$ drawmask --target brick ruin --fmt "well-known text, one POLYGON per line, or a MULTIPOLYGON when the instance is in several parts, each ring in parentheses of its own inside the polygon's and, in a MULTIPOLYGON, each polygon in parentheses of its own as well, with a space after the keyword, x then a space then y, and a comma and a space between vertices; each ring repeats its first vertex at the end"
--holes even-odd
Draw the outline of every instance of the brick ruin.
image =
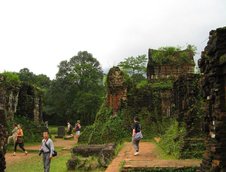
POLYGON ((111 107, 113 111, 113 115, 117 114, 116 113, 126 100, 127 98, 127 86, 126 88, 123 72, 118 68, 120 67, 112 67, 109 71, 107 78, 107 103, 108 107, 111 107))
POLYGON ((42 99, 40 91, 38 91, 35 87, 31 85, 26 83, 16 84, 7 84, 3 76, 0 76, 0 110, 3 110, 6 116, 7 120, 12 120, 16 114, 17 115, 25 116, 38 123, 42 122, 42 99))
MULTIPOLYGON (((147 74, 147 78, 150 83, 160 82, 164 82, 168 80, 172 81, 172 83, 182 74, 187 74, 194 73, 194 69, 195 65, 193 57, 194 55, 192 51, 187 49, 180 51, 175 51, 174 56, 169 58, 168 61, 160 64, 154 60, 153 55, 155 53, 160 53, 163 51, 161 50, 148 49, 148 57, 147 74), (181 57, 180 58, 181 53, 186 53, 187 57, 188 60, 182 63, 183 62, 178 62, 181 57)), ((171 116, 172 112, 172 106, 171 108, 172 102, 172 88, 168 88, 170 89, 165 89, 161 90, 160 94, 161 104, 161 113, 168 117, 171 116)), ((159 57, 162 58, 166 58, 164 57, 159 57)))
POLYGON ((209 39, 207 45, 202 53, 199 63, 200 70, 203 75, 202 80, 202 88, 203 96, 206 102, 205 113, 205 121, 206 145, 206 150, 203 156, 203 160, 200 169, 201 172, 207 172, 205 171, 216 172, 226 172, 226 27, 222 28, 219 28, 210 32, 209 39))
POLYGON ((5 155, 6 150, 7 138, 8 134, 6 128, 6 120, 4 111, 1 108, 0 111, 0 120, 1 118, 0 123, 0 171, 3 172, 4 172, 5 168, 6 168, 5 155))
POLYGON ((196 74, 185 74, 187 75, 182 75, 174 82, 173 87, 173 96, 172 103, 173 107, 172 116, 175 116, 180 125, 185 125, 186 133, 184 139, 183 137, 184 142, 181 148, 181 158, 201 158, 204 151, 204 141, 202 127, 203 110, 202 107, 203 106, 202 101, 200 87, 200 75, 196 74))
POLYGON ((163 79, 171 78, 176 79, 183 73, 183 74, 188 73, 194 73, 194 69, 195 65, 193 57, 194 55, 193 53, 186 49, 187 50, 177 51, 174 56, 175 57, 170 57, 173 58, 168 60, 170 61, 161 64, 157 62, 153 59, 153 54, 156 52, 161 52, 161 50, 148 49, 148 59, 147 72, 147 76, 148 80, 163 79), (183 52, 184 52, 188 54, 188 62, 183 62, 185 63, 179 64, 176 59, 180 58, 180 53, 183 52))

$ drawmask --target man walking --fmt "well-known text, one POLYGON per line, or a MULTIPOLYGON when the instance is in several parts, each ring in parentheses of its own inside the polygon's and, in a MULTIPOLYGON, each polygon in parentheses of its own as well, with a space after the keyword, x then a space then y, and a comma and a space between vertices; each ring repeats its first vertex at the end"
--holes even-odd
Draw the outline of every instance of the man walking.
POLYGON ((43 156, 44 172, 49 172, 50 170, 50 165, 52 157, 52 156, 54 149, 53 141, 49 138, 49 135, 47 131, 46 131, 44 132, 43 133, 43 138, 41 146, 41 149, 40 150, 43 155, 43 156))

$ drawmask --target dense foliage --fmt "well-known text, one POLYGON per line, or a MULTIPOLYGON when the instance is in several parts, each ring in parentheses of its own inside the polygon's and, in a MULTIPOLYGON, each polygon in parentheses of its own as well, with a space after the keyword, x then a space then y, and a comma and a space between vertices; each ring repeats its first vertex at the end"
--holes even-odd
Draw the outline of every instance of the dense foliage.
POLYGON ((77 56, 72 57, 68 62, 67 60, 60 62, 59 67, 58 65, 59 70, 56 75, 56 79, 52 81, 50 88, 47 93, 45 110, 46 114, 45 120, 49 120, 51 124, 52 123, 57 123, 66 124, 67 121, 74 123, 76 119, 80 119, 83 125, 92 124, 95 118, 96 113, 98 109, 102 102, 102 98, 104 94, 103 77, 103 72, 99 62, 89 53, 87 52, 88 51, 78 52, 77 56))
POLYGON ((131 128, 126 128, 126 122, 127 122, 123 115, 123 113, 118 113, 117 117, 112 117, 112 110, 107 107, 106 107, 104 103, 97 114, 95 121, 93 125, 85 128, 84 132, 82 132, 81 136, 78 140, 83 143, 93 144, 112 143, 119 142, 126 138, 130 136, 131 128))
POLYGON ((181 153, 180 151, 181 147, 183 144, 183 138, 185 135, 185 127, 183 126, 179 126, 178 122, 176 120, 172 120, 171 123, 170 127, 166 130, 165 134, 162 135, 161 140, 159 144, 161 147, 167 154, 172 155, 177 158, 179 158, 181 153))
POLYGON ((152 50, 151 54, 153 61, 157 64, 173 64, 177 65, 186 64, 194 64, 193 58, 192 58, 194 55, 197 47, 190 45, 189 44, 185 50, 183 50, 179 47, 162 47, 157 50, 152 50))
POLYGON ((131 57, 125 58, 123 62, 122 60, 118 65, 123 72, 124 72, 125 76, 127 76, 127 81, 128 79, 134 84, 139 83, 139 82, 144 80, 146 79, 145 74, 146 76, 146 71, 147 59, 146 55, 140 55, 136 57, 131 57))

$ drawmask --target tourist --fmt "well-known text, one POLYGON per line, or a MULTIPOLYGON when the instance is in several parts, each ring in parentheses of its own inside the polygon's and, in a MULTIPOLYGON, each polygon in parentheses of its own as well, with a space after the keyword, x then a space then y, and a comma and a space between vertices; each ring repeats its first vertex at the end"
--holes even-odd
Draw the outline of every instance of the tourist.
POLYGON ((13 128, 14 127, 11 133, 12 133, 12 135, 8 137, 8 139, 7 143, 10 144, 11 140, 13 140, 13 144, 15 145, 17 136, 17 132, 18 128, 17 124, 14 124, 13 128))
POLYGON ((18 127, 16 139, 14 147, 14 151, 13 156, 17 155, 16 154, 17 146, 18 144, 19 146, 25 153, 26 156, 28 152, 25 150, 24 146, 23 131, 20 125, 18 123, 18 126, 16 127, 18 127))
POLYGON ((141 124, 139 123, 139 119, 138 117, 134 117, 134 124, 132 132, 132 142, 134 149, 135 153, 134 154, 135 156, 139 154, 139 143, 141 138, 143 138, 142 134, 141 133, 141 124))
POLYGON ((78 139, 80 135, 80 131, 81 127, 80 120, 77 120, 77 123, 75 125, 75 133, 76 131, 75 136, 75 140, 76 138, 78 143, 78 139))
POLYGON ((52 157, 54 151, 54 147, 53 142, 49 137, 49 133, 46 131, 44 131, 43 134, 43 138, 40 151, 40 154, 43 154, 43 160, 44 168, 44 172, 49 172, 50 170, 50 165, 52 157))
MULTIPOLYGON (((67 134, 70 135, 72 134, 72 124, 71 126, 70 122, 67 122, 67 134)), ((72 136, 73 136, 74 135, 72 135, 72 136)))

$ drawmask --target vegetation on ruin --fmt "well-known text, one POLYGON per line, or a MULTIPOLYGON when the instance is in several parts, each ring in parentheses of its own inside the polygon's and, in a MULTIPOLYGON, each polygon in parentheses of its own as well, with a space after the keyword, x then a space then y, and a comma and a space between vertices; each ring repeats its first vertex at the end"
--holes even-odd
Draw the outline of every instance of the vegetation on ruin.
POLYGON ((196 47, 193 45, 188 45, 186 49, 184 50, 183 50, 179 47, 162 47, 157 50, 152 50, 151 52, 151 56, 154 63, 157 64, 161 65, 164 64, 168 65, 171 64, 178 65, 185 64, 189 64, 194 65, 194 63, 193 56, 195 55, 196 47))
POLYGON ((126 129, 125 126, 126 121, 124 117, 123 118, 123 113, 117 113, 119 114, 115 117, 112 116, 112 110, 108 108, 105 104, 103 104, 100 109, 96 116, 96 118, 94 124, 85 128, 80 137, 80 143, 97 144, 120 142, 124 139, 128 137, 131 133, 130 134, 130 129, 126 129))
POLYGON ((15 87, 19 86, 20 82, 20 80, 18 74, 13 72, 8 72, 4 71, 6 72, 0 73, 0 79, 2 76, 3 82, 1 82, 1 85, 3 85, 3 87, 15 87))
POLYGON ((167 154, 172 155, 177 158, 179 158, 181 153, 180 150, 183 143, 183 138, 185 135, 185 130, 186 130, 184 126, 179 126, 179 123, 175 120, 173 121, 172 121, 170 126, 166 131, 161 137, 161 141, 160 141, 159 145, 167 154))

